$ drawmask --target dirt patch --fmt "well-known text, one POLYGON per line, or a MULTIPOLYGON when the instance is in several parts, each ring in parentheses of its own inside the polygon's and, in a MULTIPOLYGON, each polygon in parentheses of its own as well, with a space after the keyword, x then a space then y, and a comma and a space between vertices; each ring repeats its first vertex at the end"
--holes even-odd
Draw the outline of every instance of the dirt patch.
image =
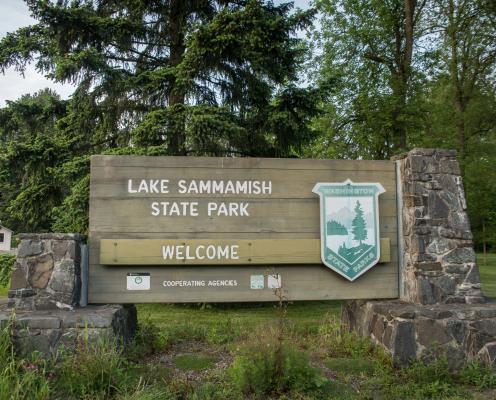
POLYGON ((191 341, 176 344, 170 347, 166 352, 155 354, 148 359, 147 362, 158 363, 165 366, 173 371, 174 375, 185 380, 197 382, 213 375, 217 375, 228 369, 232 363, 233 357, 224 347, 218 346, 212 346, 205 342, 191 341), (188 369, 187 364, 178 368, 178 360, 186 357, 190 358, 192 367, 188 369), (205 368, 201 368, 201 361, 206 359, 211 360, 211 367, 205 368), (199 361, 198 365, 194 364, 195 356, 199 361))

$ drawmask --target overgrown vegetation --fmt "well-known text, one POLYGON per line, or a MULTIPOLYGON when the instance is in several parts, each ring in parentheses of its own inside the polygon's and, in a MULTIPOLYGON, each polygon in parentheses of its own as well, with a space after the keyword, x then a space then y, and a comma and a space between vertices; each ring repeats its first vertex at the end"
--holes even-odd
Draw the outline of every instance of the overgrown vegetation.
POLYGON ((20 359, 15 356, 12 340, 12 320, 4 326, 0 326, 0 400, 22 399, 32 400, 47 399, 50 392, 48 378, 47 363, 36 352, 27 358, 20 359))
POLYGON ((4 253, 0 253, 0 288, 5 287, 9 284, 12 271, 13 271, 16 258, 15 254, 4 253))
POLYGON ((339 302, 292 303, 284 312, 284 331, 281 337, 281 308, 274 304, 188 305, 139 305, 139 318, 144 321, 135 342, 124 351, 109 339, 94 343, 82 337, 75 353, 61 352, 52 360, 43 360, 35 353, 25 358, 17 357, 12 350, 11 323, 3 326, 0 333, 0 399, 145 399, 196 400, 293 399, 307 400, 326 399, 451 399, 492 398, 496 389, 496 375, 494 370, 477 364, 470 365, 456 373, 449 372, 445 359, 440 358, 429 364, 416 363, 407 368, 394 368, 388 355, 367 340, 343 331, 339 323, 339 302))
MULTIPOLYGON (((288 304, 280 299, 278 304, 166 305, 138 305, 140 325, 135 341, 123 352, 109 340, 90 344, 83 336, 75 354, 60 352, 54 360, 44 360, 35 353, 21 359, 14 354, 11 339, 12 323, 0 327, 0 399, 166 399, 243 399, 247 398, 298 399, 428 399, 468 399, 480 393, 481 398, 493 398, 496 391, 495 370, 473 363, 457 373, 449 373, 445 359, 437 359, 431 364, 415 363, 410 368, 395 369, 389 356, 369 341, 343 330, 339 322, 340 302, 317 302, 288 304)), ((489 255, 487 266, 481 261, 482 255, 478 255, 485 295, 496 295, 494 272, 496 265, 496 255, 489 255)))

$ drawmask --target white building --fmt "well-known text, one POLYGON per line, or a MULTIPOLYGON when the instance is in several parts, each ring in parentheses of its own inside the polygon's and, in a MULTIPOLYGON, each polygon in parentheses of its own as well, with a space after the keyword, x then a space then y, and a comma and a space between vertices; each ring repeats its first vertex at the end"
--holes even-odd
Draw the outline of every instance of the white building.
POLYGON ((13 232, 9 229, 1 225, 0 226, 0 252, 10 252, 11 250, 11 240, 12 234, 13 232))

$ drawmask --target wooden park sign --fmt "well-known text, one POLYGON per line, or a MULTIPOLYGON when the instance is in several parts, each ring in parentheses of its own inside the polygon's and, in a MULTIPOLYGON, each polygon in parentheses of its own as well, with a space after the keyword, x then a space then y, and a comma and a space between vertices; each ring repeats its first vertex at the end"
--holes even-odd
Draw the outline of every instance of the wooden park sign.
POLYGON ((398 298, 398 270, 396 184, 395 163, 390 161, 310 160, 285 159, 106 156, 93 156, 91 163, 89 255, 89 302, 98 303, 257 301, 275 301, 274 289, 281 287, 288 299, 297 300, 379 298, 398 298))

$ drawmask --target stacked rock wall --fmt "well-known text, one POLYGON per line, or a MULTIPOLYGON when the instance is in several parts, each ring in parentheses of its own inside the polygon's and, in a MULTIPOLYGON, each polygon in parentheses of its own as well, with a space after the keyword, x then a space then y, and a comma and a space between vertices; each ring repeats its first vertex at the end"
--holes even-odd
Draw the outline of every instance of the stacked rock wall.
POLYGON ((471 361, 479 361, 490 364, 494 363, 496 359, 496 304, 490 303, 473 305, 465 304, 445 304, 429 305, 409 304, 399 301, 354 301, 346 304, 343 310, 342 321, 349 329, 355 331, 362 336, 370 337, 375 343, 385 348, 391 355, 397 364, 406 364, 412 360, 417 359, 428 361, 440 356, 447 357, 449 366, 454 369, 458 368, 471 361))
POLYGON ((416 149, 397 161, 400 172, 403 211, 402 216, 404 249, 402 279, 401 298, 407 301, 420 304, 453 303, 479 303, 484 301, 481 290, 479 272, 476 262, 471 233, 459 164, 456 159, 456 152, 452 150, 416 149))
POLYGON ((11 287, 9 293, 9 306, 22 310, 71 309, 78 305, 81 291, 81 250, 82 236, 77 234, 19 234, 20 240, 15 267, 11 279, 11 287))
POLYGON ((72 310, 60 310, 28 311, 16 310, 13 316, 11 309, 0 309, 0 327, 10 323, 14 325, 12 341, 19 355, 27 356, 33 351, 39 351, 46 357, 55 357, 59 349, 63 346, 65 350, 75 349, 82 344, 96 344, 99 340, 116 341, 116 346, 133 338, 136 328, 137 317, 135 306, 109 305, 93 305, 83 308, 76 308, 72 310))
POLYGON ((134 335, 137 323, 136 308, 132 305, 93 305, 79 308, 81 293, 81 247, 83 236, 76 234, 21 234, 16 263, 11 279, 8 304, 0 307, 0 327, 12 323, 13 342, 18 353, 26 355, 35 350, 39 351, 47 357, 54 356, 62 345, 67 350, 75 349, 84 340, 95 342, 100 338, 116 340, 117 344, 130 340, 134 335))
POLYGON ((479 273, 476 261, 460 170, 454 151, 437 149, 415 149, 397 159, 399 229, 400 267, 400 299, 392 301, 351 301, 343 307, 342 320, 347 329, 370 338, 389 352, 397 364, 405 364, 415 359, 429 360, 440 355, 446 356, 451 367, 457 368, 469 361, 479 360, 492 365, 496 359, 496 303, 486 302, 482 293, 479 273))

